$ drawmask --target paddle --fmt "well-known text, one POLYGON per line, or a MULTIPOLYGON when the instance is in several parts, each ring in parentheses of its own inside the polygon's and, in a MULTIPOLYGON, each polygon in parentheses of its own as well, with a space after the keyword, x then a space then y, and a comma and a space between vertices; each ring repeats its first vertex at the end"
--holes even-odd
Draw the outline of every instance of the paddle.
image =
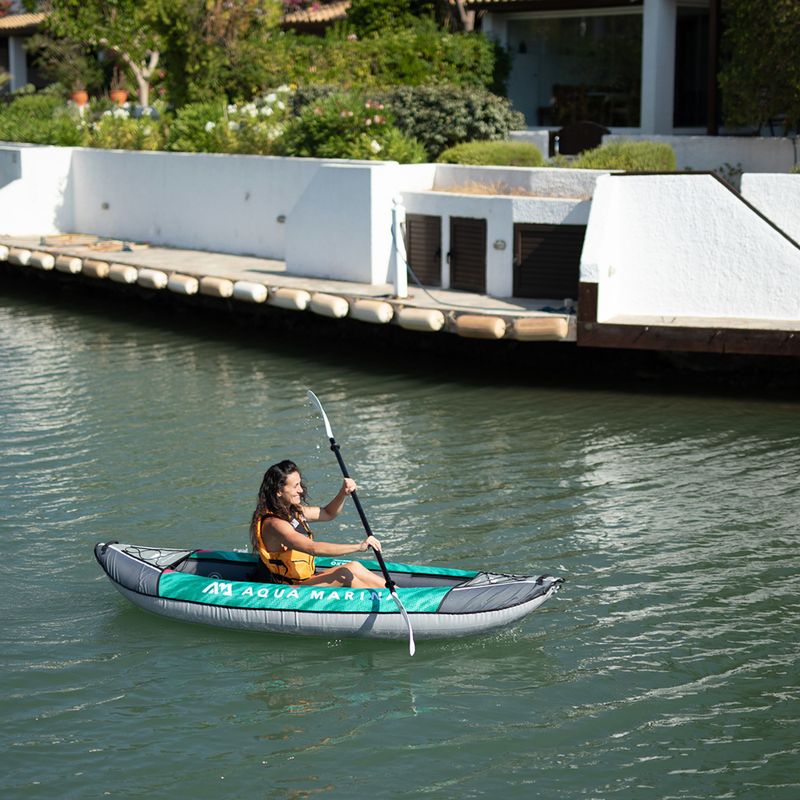
MULTIPOLYGON (((376 557, 386 583, 386 586, 404 619, 408 628, 409 640, 409 652, 412 657, 415 652, 415 645, 411 623, 407 612, 402 602, 396 592, 396 585, 389 574, 381 552, 370 546, 376 557)), ((336 442, 327 416, 318 397, 309 389, 308 395, 316 404, 322 416, 328 437, 330 441, 330 449, 334 452, 342 473, 346 479, 350 477, 347 468, 341 455, 340 448, 336 442)), ((367 536, 373 536, 372 531, 356 491, 352 491, 351 496, 355 505, 367 536)))

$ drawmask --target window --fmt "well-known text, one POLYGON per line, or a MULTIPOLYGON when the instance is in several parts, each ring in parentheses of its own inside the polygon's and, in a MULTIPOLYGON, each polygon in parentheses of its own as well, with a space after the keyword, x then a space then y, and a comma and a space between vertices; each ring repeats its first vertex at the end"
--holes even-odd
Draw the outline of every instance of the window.
POLYGON ((638 13, 582 14, 514 20, 508 22, 508 42, 513 58, 512 73, 509 82, 509 95, 515 106, 523 112, 529 125, 561 126, 577 121, 591 121, 610 127, 638 127, 640 116, 642 15, 638 13))

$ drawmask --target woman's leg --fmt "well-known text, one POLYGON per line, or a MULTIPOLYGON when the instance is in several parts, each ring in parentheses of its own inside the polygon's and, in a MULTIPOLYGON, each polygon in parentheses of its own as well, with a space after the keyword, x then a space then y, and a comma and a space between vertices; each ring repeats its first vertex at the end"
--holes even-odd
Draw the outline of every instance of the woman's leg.
POLYGON ((331 586, 336 586, 354 588, 385 588, 385 581, 382 576, 372 572, 359 562, 352 561, 344 565, 334 567, 319 573, 302 582, 302 585, 331 586))

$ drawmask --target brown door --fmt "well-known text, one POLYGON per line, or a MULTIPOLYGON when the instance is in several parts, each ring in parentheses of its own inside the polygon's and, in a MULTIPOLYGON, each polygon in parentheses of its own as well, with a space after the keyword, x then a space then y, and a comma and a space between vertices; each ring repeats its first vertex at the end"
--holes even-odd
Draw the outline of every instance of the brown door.
MULTIPOLYGON (((406 218, 406 248, 408 264, 419 282, 424 285, 433 286, 441 286, 441 217, 428 215, 408 214, 406 218)), ((413 282, 413 276, 410 276, 410 282, 413 282)))
POLYGON ((450 250, 448 254, 450 266, 450 286, 454 289, 482 293, 486 293, 486 248, 487 228, 486 219, 450 217, 450 250))
POLYGON ((515 224, 515 236, 513 296, 544 299, 577 299, 580 267, 580 259, 586 227, 578 225, 555 225, 515 224))

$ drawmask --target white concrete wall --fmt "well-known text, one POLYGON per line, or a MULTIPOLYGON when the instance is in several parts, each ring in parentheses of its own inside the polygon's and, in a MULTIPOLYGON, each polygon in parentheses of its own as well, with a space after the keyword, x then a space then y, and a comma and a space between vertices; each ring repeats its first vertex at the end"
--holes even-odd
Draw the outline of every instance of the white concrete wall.
POLYGON ((800 251, 712 176, 650 176, 602 177, 597 184, 582 256, 581 281, 598 283, 598 321, 605 321, 622 316, 653 317, 667 323, 670 317, 726 318, 733 320, 800 320, 800 251))
MULTIPOLYGON (((729 165, 733 168, 747 172, 788 173, 795 163, 796 155, 792 140, 788 138, 766 137, 667 135, 636 135, 627 134, 610 134, 603 137, 603 143, 626 140, 643 140, 669 143, 675 152, 678 170, 714 171, 729 165)), ((800 156, 799 142, 797 155, 800 156)))
POLYGON ((518 141, 529 142, 533 144, 537 147, 544 158, 547 159, 549 155, 549 131, 545 129, 531 129, 522 131, 513 131, 509 133, 509 139, 513 141, 518 141))
POLYGON ((285 260, 289 273, 375 283, 387 283, 391 254, 391 200, 397 186, 396 163, 361 162, 204 154, 118 151, 10 145, 0 152, 0 232, 7 234, 43 234, 78 231, 113 238, 147 242, 156 245, 250 255, 285 260))
POLYGON ((800 243, 800 174, 742 174, 741 192, 744 197, 796 241, 800 243))
POLYGON ((253 156, 75 149, 75 228, 81 231, 168 246, 253 255, 281 259, 285 258, 286 225, 277 220, 282 215, 288 217, 324 161, 312 159, 287 159, 253 156))
POLYGON ((44 147, 21 144, 0 144, 0 235, 45 235, 74 230, 74 207, 72 189, 72 148, 44 147))
POLYGON ((330 278, 379 284, 391 281, 390 266, 392 250, 391 212, 397 177, 397 164, 379 162, 372 164, 325 164, 319 168, 287 218, 287 270, 293 273, 311 277, 330 278))
POLYGON ((460 187, 475 185, 506 187, 542 197, 559 198, 587 199, 592 196, 597 178, 609 171, 553 168, 546 167, 540 168, 454 165, 438 164, 434 181, 433 190, 456 190, 460 187))

